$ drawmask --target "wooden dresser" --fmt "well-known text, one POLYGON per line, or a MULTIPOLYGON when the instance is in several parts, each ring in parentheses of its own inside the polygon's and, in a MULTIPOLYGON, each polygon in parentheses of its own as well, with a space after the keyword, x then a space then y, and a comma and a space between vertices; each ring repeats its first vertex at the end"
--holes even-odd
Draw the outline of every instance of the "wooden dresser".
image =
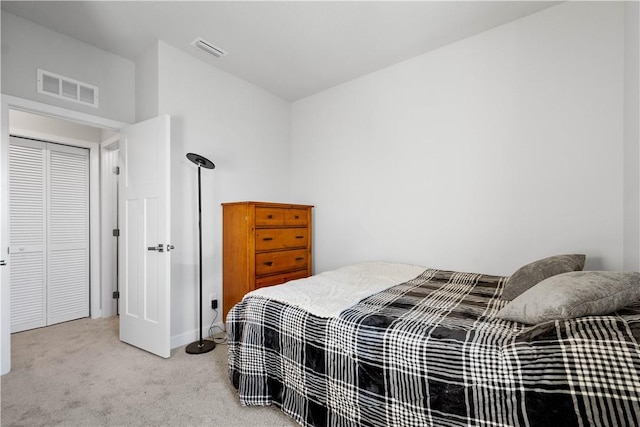
POLYGON ((240 301, 246 293, 261 287, 276 285, 295 279, 307 277, 312 274, 312 206, 263 202, 247 202, 222 203, 223 211, 223 322, 230 308, 240 301))

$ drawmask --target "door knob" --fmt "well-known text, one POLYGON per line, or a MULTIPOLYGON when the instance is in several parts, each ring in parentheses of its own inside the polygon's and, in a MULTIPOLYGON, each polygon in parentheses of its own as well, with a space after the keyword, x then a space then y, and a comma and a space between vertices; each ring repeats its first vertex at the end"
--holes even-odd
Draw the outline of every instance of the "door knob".
POLYGON ((0 260, 0 266, 5 266, 7 265, 6 260, 0 260))

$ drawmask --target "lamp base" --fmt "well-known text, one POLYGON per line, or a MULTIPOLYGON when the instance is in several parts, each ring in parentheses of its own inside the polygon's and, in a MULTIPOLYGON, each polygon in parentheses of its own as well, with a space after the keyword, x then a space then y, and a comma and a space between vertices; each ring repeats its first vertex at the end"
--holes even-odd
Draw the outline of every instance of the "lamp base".
POLYGON ((201 354, 209 352, 213 350, 216 346, 213 341, 205 340, 199 340, 201 341, 196 341, 186 346, 186 353, 191 354, 201 354))

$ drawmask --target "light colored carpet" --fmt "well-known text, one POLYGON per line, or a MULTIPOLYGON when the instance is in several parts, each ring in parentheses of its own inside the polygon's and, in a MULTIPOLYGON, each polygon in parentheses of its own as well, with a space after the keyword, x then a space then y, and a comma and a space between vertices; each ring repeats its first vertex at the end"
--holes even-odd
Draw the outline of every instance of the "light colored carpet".
POLYGON ((83 319, 12 335, 12 371, 1 378, 1 405, 0 422, 3 427, 56 425, 61 426, 297 426, 298 424, 275 407, 242 407, 227 375, 227 345, 219 345, 210 353, 199 355, 185 354, 184 347, 173 349, 170 359, 163 359, 123 343, 118 340, 118 317, 106 319, 83 319))

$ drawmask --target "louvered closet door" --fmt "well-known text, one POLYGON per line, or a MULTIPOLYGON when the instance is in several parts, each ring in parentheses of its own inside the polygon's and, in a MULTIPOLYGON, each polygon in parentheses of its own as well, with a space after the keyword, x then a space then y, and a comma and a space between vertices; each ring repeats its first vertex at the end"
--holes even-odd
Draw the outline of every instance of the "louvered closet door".
POLYGON ((47 286, 48 290, 47 319, 48 325, 89 316, 89 239, 88 150, 80 148, 52 144, 48 144, 49 157, 48 168, 48 193, 47 286))
POLYGON ((9 189, 10 195, 9 208, 10 230, 9 234, 10 244, 10 286, 11 332, 17 332, 46 325, 46 258, 45 254, 46 232, 46 179, 45 170, 46 166, 45 143, 11 137, 9 157, 9 189))
POLYGON ((11 137, 10 154, 10 197, 11 307, 12 333, 88 316, 89 312, 88 163, 88 150, 11 137))

